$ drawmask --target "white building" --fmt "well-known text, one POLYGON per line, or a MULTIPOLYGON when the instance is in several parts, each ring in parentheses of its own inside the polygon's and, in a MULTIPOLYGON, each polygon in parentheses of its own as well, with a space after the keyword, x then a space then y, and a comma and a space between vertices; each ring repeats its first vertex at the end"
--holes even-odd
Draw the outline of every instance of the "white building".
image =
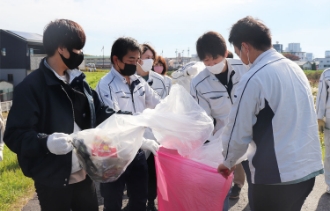
POLYGON ((330 67, 330 57, 328 58, 318 58, 314 60, 319 62, 318 69, 319 70, 323 70, 330 67))
POLYGON ((289 43, 287 49, 286 47, 286 52, 291 52, 289 53, 294 52, 300 52, 302 51, 300 45, 300 43, 289 43))
POLYGON ((312 60, 313 62, 314 57, 313 53, 306 53, 306 60, 311 62, 312 60))
POLYGON ((330 51, 325 51, 325 58, 330 58, 330 51))

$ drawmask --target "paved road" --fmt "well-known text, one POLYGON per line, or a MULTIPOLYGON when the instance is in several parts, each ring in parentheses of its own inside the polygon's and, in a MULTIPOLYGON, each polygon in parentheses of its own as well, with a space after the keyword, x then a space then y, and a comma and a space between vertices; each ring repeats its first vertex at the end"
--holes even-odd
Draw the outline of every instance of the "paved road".
MULTIPOLYGON (((326 186, 324 181, 324 177, 325 176, 321 175, 317 177, 316 176, 316 180, 314 188, 312 192, 309 196, 305 202, 303 206, 302 211, 330 211, 330 195, 325 193, 326 186)), ((247 185, 245 185, 242 190, 239 200, 230 200, 230 204, 231 206, 230 211, 251 211, 248 204, 247 193, 247 185)), ((36 194, 21 211, 40 211, 39 203, 36 194)), ((99 210, 102 211, 103 209, 103 199, 99 196, 99 210)), ((125 206, 127 202, 127 197, 124 197, 123 206, 125 206)))

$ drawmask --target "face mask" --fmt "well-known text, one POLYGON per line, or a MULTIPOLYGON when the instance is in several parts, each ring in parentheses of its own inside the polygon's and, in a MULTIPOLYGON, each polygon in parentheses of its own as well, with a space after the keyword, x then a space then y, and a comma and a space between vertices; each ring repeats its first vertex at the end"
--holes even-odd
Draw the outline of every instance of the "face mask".
POLYGON ((218 74, 222 72, 222 71, 225 66, 225 59, 222 60, 222 61, 217 64, 216 64, 212 66, 206 66, 206 67, 210 72, 214 74, 218 74))
POLYGON ((143 65, 141 66, 143 71, 148 72, 151 70, 153 63, 153 59, 143 59, 145 60, 141 60, 143 61, 143 65))
POLYGON ((132 64, 128 64, 124 63, 125 67, 124 65, 124 69, 120 69, 119 67, 120 73, 124 76, 130 76, 134 74, 135 74, 136 70, 136 65, 132 64))
POLYGON ((163 72, 164 67, 162 66, 154 66, 154 71, 160 74, 163 72))
MULTIPOLYGON (((249 64, 245 65, 247 64, 244 64, 243 60, 242 62, 243 66, 248 70, 250 69, 252 64, 251 63, 249 59, 249 51, 247 54, 247 59, 248 57, 249 64)), ((241 55, 242 47, 241 45, 240 53, 240 57, 241 59, 241 55)))
POLYGON ((69 51, 70 55, 70 57, 68 59, 64 57, 64 56, 60 54, 60 55, 62 59, 62 60, 66 66, 70 69, 74 69, 78 67, 82 62, 84 59, 84 54, 82 52, 79 54, 72 52, 74 51, 69 51))

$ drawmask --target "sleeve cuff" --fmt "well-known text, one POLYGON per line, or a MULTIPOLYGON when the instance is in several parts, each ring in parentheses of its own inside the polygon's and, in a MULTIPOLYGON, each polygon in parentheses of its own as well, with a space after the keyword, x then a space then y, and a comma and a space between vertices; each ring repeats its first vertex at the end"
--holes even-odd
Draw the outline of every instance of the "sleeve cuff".
POLYGON ((49 148, 48 150, 47 143, 48 135, 43 133, 38 133, 37 136, 38 139, 40 144, 41 144, 42 148, 45 152, 46 154, 50 153, 49 148))

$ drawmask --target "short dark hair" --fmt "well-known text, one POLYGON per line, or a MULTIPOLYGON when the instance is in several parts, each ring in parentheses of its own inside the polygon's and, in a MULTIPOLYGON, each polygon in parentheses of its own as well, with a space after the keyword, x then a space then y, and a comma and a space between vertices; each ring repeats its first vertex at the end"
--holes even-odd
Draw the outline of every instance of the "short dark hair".
POLYGON ((86 36, 84 31, 82 27, 77 23, 73 21, 65 19, 59 19, 50 22, 45 28, 43 35, 43 45, 46 52, 48 56, 52 56, 55 54, 57 47, 64 47, 70 50, 75 49, 79 50, 83 48, 85 44, 86 40, 86 36))
POLYGON ((152 53, 154 57, 154 61, 156 59, 157 55, 157 54, 153 47, 150 45, 146 43, 142 44, 141 47, 142 53, 140 54, 144 54, 147 50, 150 50, 152 53))
POLYGON ((230 51, 229 50, 226 58, 234 58, 233 53, 230 51))
POLYGON ((264 51, 270 48, 271 46, 271 34, 269 28, 258 19, 254 19, 253 17, 249 16, 246 17, 239 20, 232 26, 229 37, 229 42, 238 48, 240 48, 242 43, 242 42, 246 42, 252 45, 255 49, 264 51))
POLYGON ((168 68, 167 65, 165 58, 161 56, 157 56, 154 62, 154 64, 161 63, 163 66, 163 70, 161 74, 161 75, 165 75, 167 71, 168 68))
POLYGON ((221 34, 218 33, 213 31, 209 31, 201 36, 202 37, 199 37, 196 43, 196 48, 198 56, 200 60, 204 60, 206 56, 210 55, 214 58, 215 58, 219 55, 224 56, 227 50, 225 39, 223 38, 221 34))
POLYGON ((141 54, 141 49, 139 43, 134 38, 128 37, 120 37, 113 43, 111 51, 111 55, 110 57, 112 64, 113 62, 113 56, 117 56, 120 61, 122 61, 122 59, 128 52, 129 51, 139 51, 141 54))

